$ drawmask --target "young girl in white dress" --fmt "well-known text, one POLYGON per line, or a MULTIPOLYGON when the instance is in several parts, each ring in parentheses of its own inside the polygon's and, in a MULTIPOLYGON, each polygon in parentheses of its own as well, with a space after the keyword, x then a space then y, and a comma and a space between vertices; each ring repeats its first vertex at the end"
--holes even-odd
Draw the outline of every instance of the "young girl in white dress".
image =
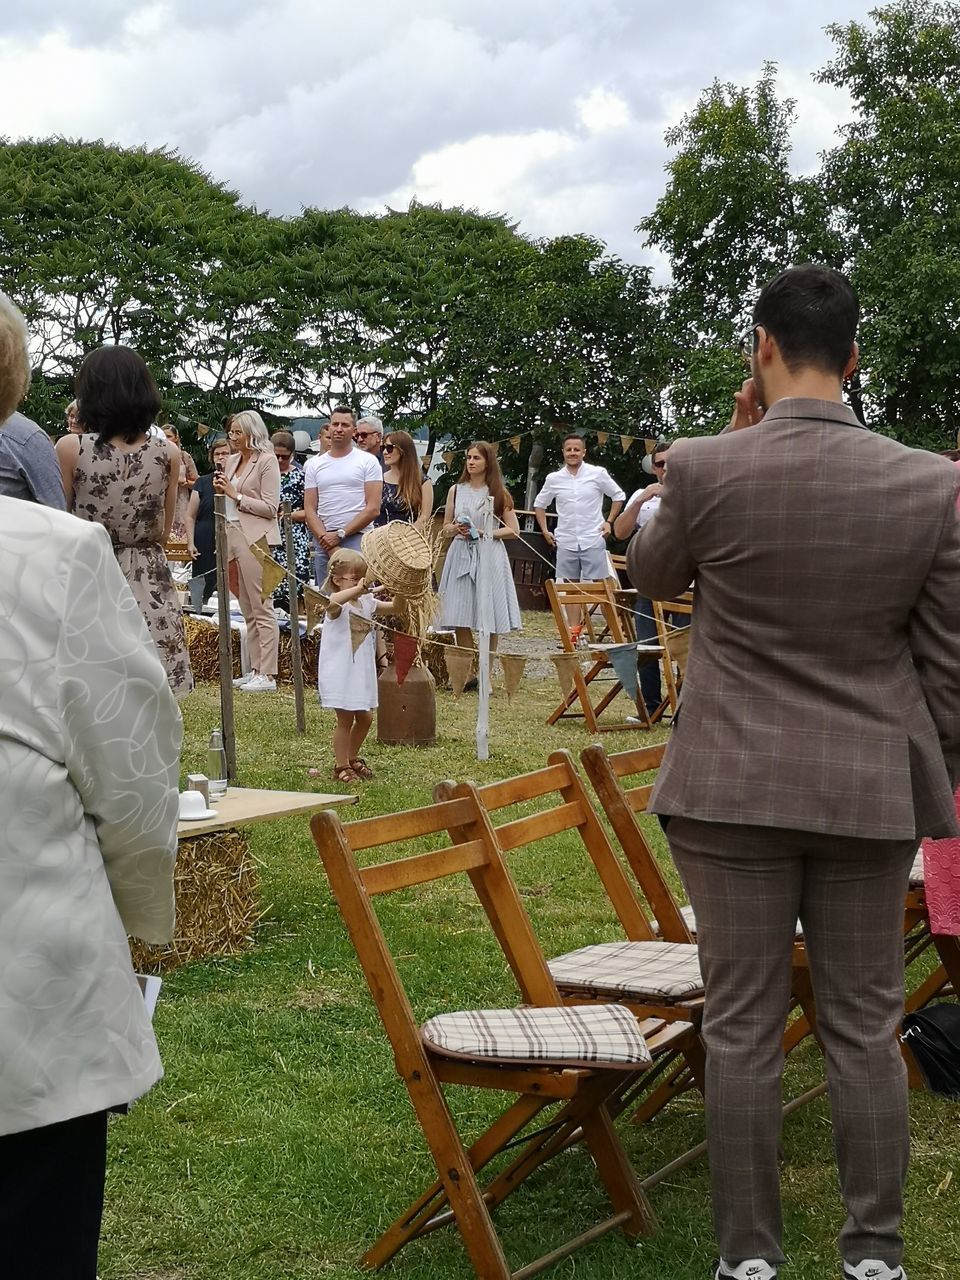
POLYGON ((318 693, 321 706, 335 710, 337 722, 333 737, 334 763, 333 776, 337 781, 349 783, 373 778, 374 774, 360 753, 378 704, 375 635, 371 629, 354 651, 351 640, 350 617, 359 617, 371 621, 378 615, 390 614, 394 610, 393 600, 379 600, 368 590, 364 578, 368 568, 366 561, 358 551, 340 548, 330 557, 327 577, 321 590, 329 597, 323 627, 318 663, 318 693))

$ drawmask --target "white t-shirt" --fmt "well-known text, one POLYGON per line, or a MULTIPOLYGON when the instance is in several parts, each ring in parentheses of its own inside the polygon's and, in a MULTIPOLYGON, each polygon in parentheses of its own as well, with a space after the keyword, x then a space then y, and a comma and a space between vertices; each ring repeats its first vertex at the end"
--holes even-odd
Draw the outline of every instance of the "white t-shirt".
POLYGON ((380 464, 376 457, 354 447, 351 452, 341 457, 334 457, 330 452, 307 459, 304 471, 304 490, 316 489, 317 493, 317 513, 328 532, 343 528, 365 508, 365 483, 372 481, 382 483, 383 475, 380 464))
MULTIPOLYGON (((660 495, 656 495, 640 506, 637 512, 635 523, 636 529, 643 528, 656 513, 661 501, 660 495)), ((628 507, 645 492, 644 488, 631 495, 626 507, 628 507)))
POLYGON ((604 468, 583 461, 575 472, 571 472, 566 466, 548 476, 534 502, 534 508, 545 509, 555 500, 558 520, 555 531, 557 545, 562 548, 582 550, 602 545, 604 541, 602 530, 603 521, 602 506, 604 496, 623 503, 625 492, 604 468))

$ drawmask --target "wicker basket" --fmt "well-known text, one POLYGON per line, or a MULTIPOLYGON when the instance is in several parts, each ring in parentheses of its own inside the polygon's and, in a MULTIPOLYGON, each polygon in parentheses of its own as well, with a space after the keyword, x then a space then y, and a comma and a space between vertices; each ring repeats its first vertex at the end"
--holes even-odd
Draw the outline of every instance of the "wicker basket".
POLYGON ((395 521, 365 533, 361 542, 361 553, 368 563, 369 577, 379 582, 393 594, 403 631, 423 638, 437 611, 438 599, 433 589, 434 546, 419 529, 407 522, 395 521))

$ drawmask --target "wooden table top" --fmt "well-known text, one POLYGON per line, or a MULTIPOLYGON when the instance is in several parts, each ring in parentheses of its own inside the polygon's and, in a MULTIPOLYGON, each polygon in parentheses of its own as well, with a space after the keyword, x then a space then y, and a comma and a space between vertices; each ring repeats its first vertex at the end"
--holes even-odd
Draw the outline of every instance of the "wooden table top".
POLYGON ((223 797, 212 802, 210 807, 216 810, 216 816, 194 821, 179 821, 178 826, 178 840, 254 824, 299 814, 311 813, 320 809, 337 805, 352 805, 358 801, 358 795, 281 791, 237 787, 231 785, 223 797))

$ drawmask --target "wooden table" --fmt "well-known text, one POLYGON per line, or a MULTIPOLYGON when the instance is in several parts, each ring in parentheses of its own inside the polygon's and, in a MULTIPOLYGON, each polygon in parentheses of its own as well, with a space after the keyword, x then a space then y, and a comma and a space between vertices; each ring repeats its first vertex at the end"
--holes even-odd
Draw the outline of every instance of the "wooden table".
POLYGON ((237 787, 231 785, 221 799, 211 801, 209 807, 216 810, 216 817, 200 820, 179 822, 177 832, 180 841, 214 832, 239 828, 294 815, 311 813, 323 808, 357 803, 358 795, 281 791, 237 787))
MULTIPOLYGON (((230 786, 224 796, 211 805, 217 812, 213 818, 178 824, 178 853, 175 874, 177 921, 175 940, 167 947, 150 947, 135 941, 132 945, 133 964, 141 972, 160 972, 193 960, 238 954, 251 946, 263 908, 260 898, 257 860, 250 853, 243 827, 302 814, 306 827, 307 815, 327 807, 355 805, 357 795, 265 790, 230 786)), ((323 877, 318 863, 315 875, 323 877)))

